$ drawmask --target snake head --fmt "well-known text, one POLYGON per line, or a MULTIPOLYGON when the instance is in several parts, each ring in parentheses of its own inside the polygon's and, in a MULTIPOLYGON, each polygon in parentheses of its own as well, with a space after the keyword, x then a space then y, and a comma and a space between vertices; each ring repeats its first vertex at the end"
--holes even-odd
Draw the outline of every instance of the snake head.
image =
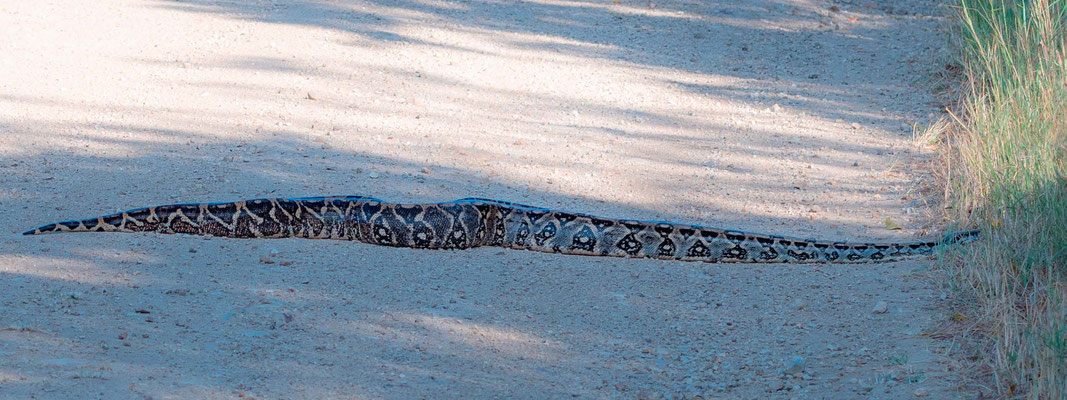
POLYGON ((981 230, 968 230, 964 231, 956 231, 947 233, 940 242, 941 245, 947 245, 956 243, 963 244, 972 242, 978 240, 980 235, 981 230))

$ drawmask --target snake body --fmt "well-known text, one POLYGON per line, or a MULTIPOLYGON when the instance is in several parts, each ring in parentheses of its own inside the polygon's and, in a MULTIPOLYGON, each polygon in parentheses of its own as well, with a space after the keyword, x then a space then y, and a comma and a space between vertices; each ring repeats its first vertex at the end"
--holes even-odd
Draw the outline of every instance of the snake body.
POLYGON ((924 241, 905 243, 854 243, 804 239, 675 223, 604 218, 586 214, 555 210, 489 199, 467 198, 448 202, 424 204, 398 204, 362 196, 331 196, 325 197, 255 199, 232 202, 166 205, 135 209, 94 218, 51 223, 22 233, 28 235, 56 232, 153 232, 173 234, 209 235, 236 238, 296 238, 354 240, 375 245, 430 249, 464 249, 487 246, 565 254, 714 262, 771 263, 848 263, 881 262, 929 256, 940 246, 975 240, 979 231, 951 232, 939 241, 924 241))

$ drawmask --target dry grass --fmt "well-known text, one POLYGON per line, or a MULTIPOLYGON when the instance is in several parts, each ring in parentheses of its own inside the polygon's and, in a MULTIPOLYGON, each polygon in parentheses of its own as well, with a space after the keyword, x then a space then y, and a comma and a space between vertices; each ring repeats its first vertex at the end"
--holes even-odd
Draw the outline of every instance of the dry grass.
POLYGON ((1067 399, 1067 54, 1067 2, 1042 0, 960 0, 958 39, 966 81, 954 128, 945 141, 946 155, 946 194, 950 217, 961 226, 976 226, 984 231, 983 240, 949 253, 944 261, 954 269, 961 289, 973 302, 960 312, 974 319, 984 345, 978 363, 988 365, 988 378, 999 393, 1005 396, 1041 399, 1067 399))

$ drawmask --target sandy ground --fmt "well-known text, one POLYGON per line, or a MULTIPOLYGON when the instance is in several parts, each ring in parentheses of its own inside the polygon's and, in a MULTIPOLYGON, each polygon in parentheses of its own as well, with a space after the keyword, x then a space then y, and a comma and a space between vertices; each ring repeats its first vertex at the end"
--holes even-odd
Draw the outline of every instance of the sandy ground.
POLYGON ((931 261, 852 266, 808 265, 728 265, 578 257, 487 249, 459 252, 382 248, 357 243, 301 240, 235 240, 159 235, 80 234, 21 237, 18 232, 53 220, 88 217, 151 204, 357 193, 406 203, 480 196, 624 218, 660 219, 799 236, 857 240, 914 238, 929 233, 914 165, 929 156, 911 142, 912 127, 938 111, 926 89, 917 86, 944 43, 939 2, 916 0, 855 2, 810 0, 714 1, 290 1, 11 1, 0 1, 0 382, 1 398, 589 398, 960 398, 948 344, 921 336, 947 317, 939 308, 946 294, 930 276, 931 261), (886 217, 904 228, 887 231, 886 217))

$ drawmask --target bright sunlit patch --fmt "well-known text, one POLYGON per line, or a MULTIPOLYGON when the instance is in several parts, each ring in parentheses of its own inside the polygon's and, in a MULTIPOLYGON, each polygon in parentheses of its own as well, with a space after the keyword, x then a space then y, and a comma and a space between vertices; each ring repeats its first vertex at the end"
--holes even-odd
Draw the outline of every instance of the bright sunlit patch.
MULTIPOLYGON (((136 275, 124 273, 113 274, 110 270, 106 273, 102 273, 102 265, 98 262, 82 256, 65 256, 10 254, 0 254, 0 273, 5 273, 22 275, 28 278, 40 278, 79 283, 106 285, 112 285, 147 284, 144 280, 136 275)), ((119 255, 112 258, 122 260, 132 260, 136 259, 119 255)))
POLYGON ((471 8, 469 6, 460 2, 449 1, 435 0, 416 0, 414 2, 422 5, 432 7, 436 9, 445 10, 468 10, 471 8))
POLYGON ((45 378, 40 376, 32 375, 26 375, 25 371, 17 370, 14 371, 6 369, 0 369, 0 385, 9 384, 9 385, 22 384, 31 384, 44 382, 45 378))
POLYGON ((464 351, 484 351, 488 349, 494 353, 521 355, 528 358, 544 360, 554 360, 559 359, 558 351, 564 346, 559 342, 530 333, 494 325, 423 313, 388 313, 360 321, 349 321, 333 328, 342 334, 349 335, 356 333, 365 340, 417 344, 424 346, 430 351, 451 354, 457 353, 454 343, 461 343, 470 347, 464 351))
POLYGON ((461 341, 469 345, 477 347, 487 347, 510 353, 528 355, 543 359, 548 358, 544 352, 559 348, 560 343, 528 333, 492 325, 427 314, 420 315, 407 315, 401 318, 410 324, 432 330, 447 336, 451 339, 461 341))

